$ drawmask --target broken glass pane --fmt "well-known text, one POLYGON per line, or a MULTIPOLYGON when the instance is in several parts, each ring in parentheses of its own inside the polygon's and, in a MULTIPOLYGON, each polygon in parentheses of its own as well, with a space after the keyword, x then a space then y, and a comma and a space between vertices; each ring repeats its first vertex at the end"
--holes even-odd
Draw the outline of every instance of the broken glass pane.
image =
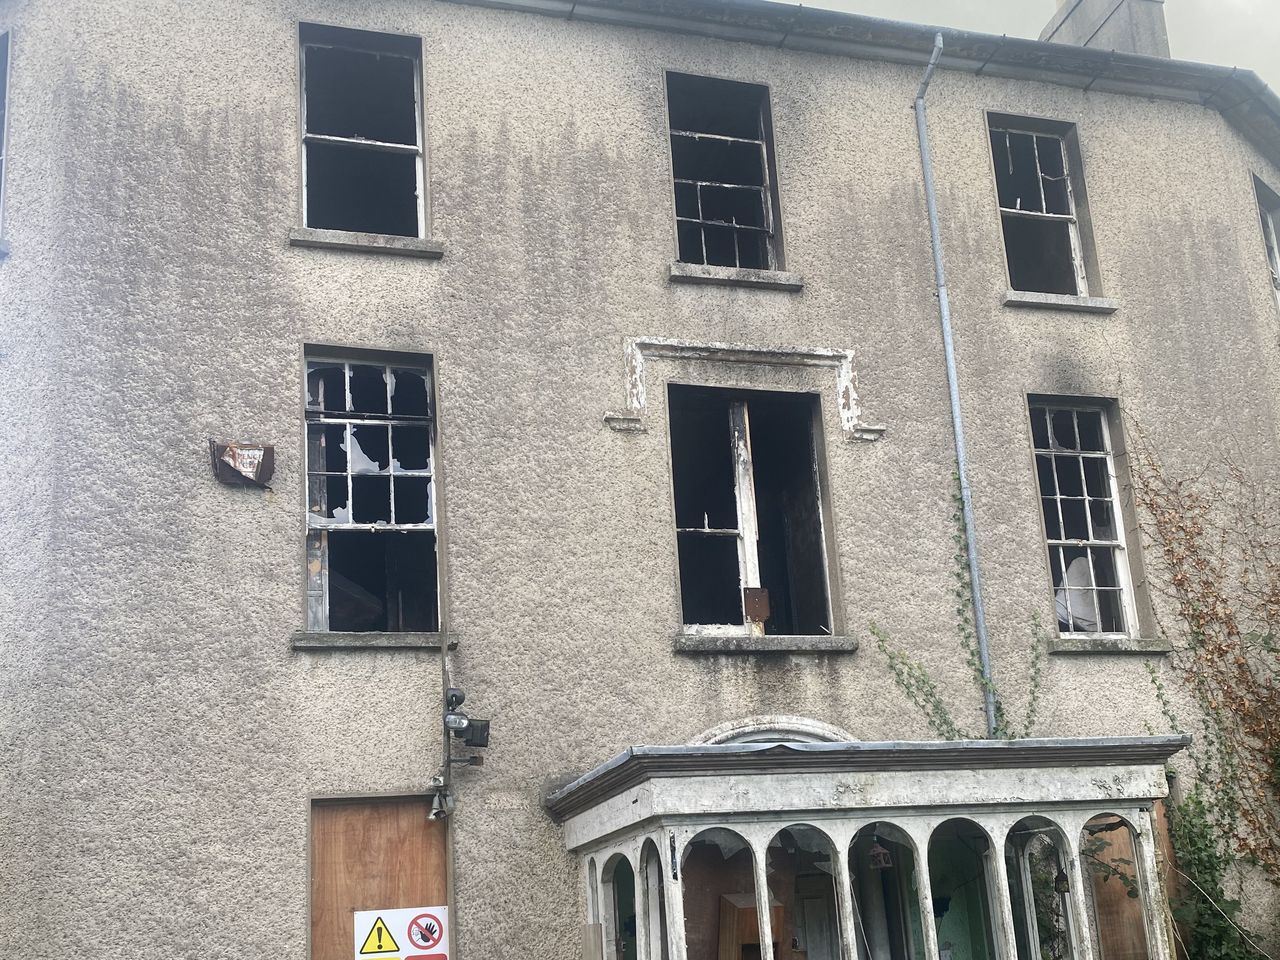
POLYGON ((1125 628, 1121 591, 1117 589, 1101 589, 1096 592, 1100 615, 1100 629, 1105 632, 1117 633, 1124 632, 1125 628))
POLYGON ((1104 414, 1100 411, 1081 410, 1077 412, 1081 445, 1080 450, 1095 452, 1107 452, 1102 419, 1104 414))
POLYGON ((1030 410, 1030 416, 1033 440, 1033 444, 1036 449, 1048 449, 1050 446, 1048 426, 1048 413, 1047 408, 1032 406, 1030 410))
POLYGON ((416 61, 405 57, 333 47, 307 46, 305 50, 306 81, 305 86, 306 124, 308 133, 413 145, 418 143, 415 84, 416 61))
POLYGON ((1034 137, 1030 134, 1005 131, 992 131, 991 135, 1000 207, 1024 211, 1043 212, 1040 190, 1040 179, 1036 163, 1034 137))
POLYGON ((1084 490, 1079 457, 1072 455, 1058 455, 1054 457, 1059 495, 1065 497, 1084 497, 1084 490))
POLYGON ((429 413, 429 400, 426 378, 421 372, 397 368, 391 370, 391 411, 393 416, 405 418, 412 417, 427 417, 429 413))
POLYGON ((352 474, 379 473, 388 471, 390 460, 388 427, 381 424, 354 424, 351 429, 350 465, 352 474))
POLYGON ((308 437, 308 468, 311 472, 346 473, 347 461, 345 449, 345 425, 329 423, 309 423, 307 427, 308 437))
POLYGON ((353 517, 352 523, 391 523, 391 500, 390 477, 370 476, 357 476, 352 478, 353 517))
POLYGON ((1067 215, 1071 213, 1062 139, 1051 136, 1037 136, 1036 143, 1039 159, 1046 213, 1067 215))
POLYGON ((394 487, 395 522, 399 524, 421 524, 431 522, 429 491, 430 479, 414 477, 399 476, 395 478, 394 487))
POLYGON ((1052 411, 1051 418, 1051 429, 1054 445, 1056 449, 1074 450, 1078 448, 1073 411, 1060 409, 1052 411))
POLYGON ((308 478, 309 504, 309 511, 316 516, 345 523, 347 515, 346 509, 348 496, 347 481, 345 476, 312 475, 308 478))
POLYGON ((418 188, 419 158, 415 153, 401 153, 331 142, 307 142, 306 146, 306 226, 313 228, 414 237, 420 236, 418 188))
POLYGON ((391 436, 393 455, 392 468, 394 472, 409 471, 424 471, 430 469, 430 427, 396 425, 391 427, 391 436))
POLYGON ((346 407, 344 366, 340 363, 321 363, 308 363, 307 382, 307 408, 332 412, 344 412, 346 407))
POLYGON ((384 367, 358 364, 352 364, 350 370, 351 411, 358 413, 384 414, 388 413, 387 398, 387 384, 384 367))
POLYGON ((1035 218, 1005 213, 1002 217, 1010 285, 1014 290, 1075 296, 1078 292, 1075 261, 1071 240, 1071 225, 1065 220, 1035 218))

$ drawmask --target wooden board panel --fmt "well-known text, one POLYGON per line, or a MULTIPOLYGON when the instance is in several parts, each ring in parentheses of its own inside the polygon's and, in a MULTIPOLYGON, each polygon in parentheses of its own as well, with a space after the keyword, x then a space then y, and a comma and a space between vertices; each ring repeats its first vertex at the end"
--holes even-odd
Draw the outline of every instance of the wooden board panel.
POLYGON ((430 797, 401 798, 351 801, 316 801, 312 807, 311 872, 311 960, 350 960, 353 953, 353 911, 441 905, 447 904, 445 822, 429 819, 430 797))

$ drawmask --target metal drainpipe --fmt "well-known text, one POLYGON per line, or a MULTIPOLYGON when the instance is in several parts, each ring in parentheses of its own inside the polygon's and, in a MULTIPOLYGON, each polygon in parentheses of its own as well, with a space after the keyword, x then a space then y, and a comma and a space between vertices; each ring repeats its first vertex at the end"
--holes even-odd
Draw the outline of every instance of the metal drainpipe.
POLYGON ((976 638, 981 669, 985 682, 983 693, 988 737, 994 736, 996 731, 995 701, 991 685, 991 670, 971 493, 967 475, 967 459, 954 350, 953 336, 926 116, 925 99, 931 79, 943 50, 943 36, 939 32, 935 37, 933 52, 917 92, 914 105, 931 239, 956 451, 975 625, 976 638))

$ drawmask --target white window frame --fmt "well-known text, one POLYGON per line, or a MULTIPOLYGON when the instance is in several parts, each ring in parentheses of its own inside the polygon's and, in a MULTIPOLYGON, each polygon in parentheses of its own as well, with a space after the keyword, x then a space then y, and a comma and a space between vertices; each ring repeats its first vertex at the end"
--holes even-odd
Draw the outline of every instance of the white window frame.
POLYGON ((382 366, 387 390, 388 416, 382 419, 351 412, 333 412, 323 410, 323 397, 318 397, 319 406, 305 405, 304 449, 307 532, 307 631, 329 632, 329 587, 328 532, 333 531, 362 531, 393 534, 398 531, 430 531, 436 533, 437 582, 436 586, 437 630, 441 616, 440 537, 438 527, 438 481, 435 421, 434 366, 431 355, 361 356, 308 350, 305 357, 304 396, 308 390, 306 380, 313 365, 342 366, 344 382, 344 407, 350 408, 351 366, 382 366), (354 523, 353 477, 362 475, 352 470, 353 428, 362 425, 388 426, 388 469, 391 522, 354 523), (312 424, 344 425, 348 519, 340 520, 319 515, 312 509, 312 478, 333 476, 334 472, 314 469, 310 428, 312 424), (394 369, 406 370, 422 374, 426 382, 428 413, 424 419, 395 418, 390 412, 394 369), (419 523, 395 523, 395 477, 427 478, 428 484, 427 521, 419 523), (394 453, 394 435, 391 429, 398 424, 428 429, 428 468, 423 470, 397 468, 394 453))
MULTIPOLYGON (((1126 525, 1120 493, 1120 484, 1115 465, 1115 452, 1111 437, 1110 407, 1104 404, 1041 397, 1028 400, 1029 417, 1039 409, 1051 412, 1068 411, 1076 415, 1083 412, 1099 415, 1104 453, 1055 448, 1050 434, 1050 448, 1037 447, 1032 433, 1033 455, 1066 456, 1105 460, 1109 500, 1111 506, 1115 530, 1115 538, 1078 540, 1049 537, 1044 514, 1045 499, 1053 499, 1056 505, 1063 499, 1057 493, 1055 468, 1055 489, 1051 494, 1041 489, 1038 468, 1034 474, 1041 515, 1041 528, 1046 545, 1046 558, 1055 608, 1055 625, 1058 588, 1066 592, 1069 613, 1071 589, 1067 582, 1065 555, 1058 555, 1063 573, 1063 587, 1052 588, 1052 551, 1068 548, 1111 550, 1119 589, 1124 631, 1071 631, 1058 629, 1059 636, 1075 638, 1126 639, 1139 636, 1138 617, 1126 535, 1126 525)), ((1088 504, 1090 499, 1086 480, 1082 472, 1086 523, 1093 534, 1093 520, 1088 504)), ((1097 590, 1093 564, 1089 562, 1090 590, 1097 590)), ((1058 530, 1065 535, 1064 519, 1058 506, 1058 530)), ((1079 424, 1077 415, 1074 422, 1078 438, 1079 424)))
MULTIPOLYGON (((1069 213, 1057 214, 1009 208, 999 204, 999 192, 997 179, 997 199, 1002 225, 1007 216, 1047 221, 1067 222, 1076 287, 1075 296, 1084 297, 1089 296, 1089 286, 1075 194, 1075 177, 1067 144, 1067 134, 1050 130, 993 121, 988 124, 989 134, 1006 134, 1015 134, 1031 136, 1036 158, 1036 172, 1041 195, 1041 207, 1045 207, 1044 178, 1040 163, 1039 138, 1056 139, 1060 151, 1069 213)), ((1006 277, 1012 290, 1012 277, 1008 262, 1008 251, 1005 250, 1006 277)), ((996 159, 992 151, 992 163, 996 159)))
MULTIPOLYGON (((682 596, 681 601, 681 632, 691 636, 764 637, 766 622, 751 620, 747 612, 747 590, 763 588, 759 555, 759 526, 754 481, 754 463, 750 438, 749 397, 729 400, 730 438, 734 468, 734 487, 737 527, 719 529, 677 526, 677 566, 679 562, 679 538, 681 534, 699 534, 715 536, 734 536, 737 544, 743 622, 739 624, 691 624, 684 622, 682 596)), ((817 466, 819 434, 810 424, 810 442, 814 462, 809 465, 814 472, 814 484, 817 497, 816 512, 820 526, 823 574, 825 579, 828 630, 833 634, 834 602, 832 595, 829 547, 827 541, 828 523, 822 474, 817 466)), ((670 474, 674 485, 674 455, 670 474)))
MULTIPOLYGON (((422 63, 421 53, 410 55, 359 42, 357 38, 363 31, 351 30, 352 42, 326 42, 300 39, 299 58, 299 75, 300 125, 302 145, 300 155, 302 189, 301 200, 301 219, 304 227, 313 227, 308 221, 308 152, 306 148, 309 143, 332 143, 360 149, 415 155, 416 180, 417 238, 422 239, 427 237, 425 190, 425 162, 422 63), (307 51, 313 48, 341 49, 409 60, 412 64, 415 129, 415 144, 378 141, 361 138, 310 133, 308 129, 307 108, 307 51)), ((400 35, 386 34, 401 40, 400 35)), ((344 28, 326 28, 336 30, 344 28)))

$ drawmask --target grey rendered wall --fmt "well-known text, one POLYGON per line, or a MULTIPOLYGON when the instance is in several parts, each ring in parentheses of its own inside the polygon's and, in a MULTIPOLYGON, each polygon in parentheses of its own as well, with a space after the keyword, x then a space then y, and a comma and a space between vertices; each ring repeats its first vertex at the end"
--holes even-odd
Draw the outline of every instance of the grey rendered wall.
MULTIPOLYGON (((423 790, 438 766, 436 657, 428 652, 294 653, 288 639, 302 624, 301 346, 309 341, 435 353, 438 365, 452 664, 473 713, 495 721, 485 767, 462 773, 453 831, 458 944, 467 959, 568 956, 583 915, 575 869, 539 802, 548 784, 584 771, 629 744, 681 742, 722 721, 766 712, 813 716, 866 739, 927 737, 870 646, 853 655, 676 656, 670 648, 679 617, 662 384, 667 378, 812 390, 826 380, 663 360, 652 365, 650 432, 613 434, 601 417, 622 402, 622 339, 630 335, 856 349, 862 402, 890 431, 874 445, 839 441, 832 390, 822 395, 841 619, 859 637, 873 619, 922 655, 971 727, 981 708, 953 643, 950 430, 911 105, 919 70, 430 2, 66 0, 32 5, 16 52, 10 258, 0 266, 0 287, 23 372, 41 382, 38 407, 7 381, 0 395, 42 455, 23 467, 25 499, 6 502, 24 547, 14 551, 4 659, 8 805, 0 839, 0 880, 13 920, 0 925, 0 955, 25 956, 57 936, 66 956, 305 958, 309 796, 423 790), (433 230, 447 252, 438 263, 288 247, 298 194, 296 24, 299 19, 423 35, 433 230), (770 84, 789 268, 806 276, 803 293, 669 285, 672 221, 662 76, 665 67, 770 84), (211 481, 204 442, 211 435, 274 441, 280 461, 273 493, 234 491, 211 481)), ((1017 704, 1028 675, 1030 615, 1052 619, 1025 415, 1025 391, 1115 396, 1175 465, 1192 471, 1227 447, 1246 451, 1260 476, 1276 467, 1277 315, 1261 256, 1248 170, 1280 180, 1216 115, 1201 108, 943 72, 930 102, 997 675, 1017 704), (1123 304, 1112 317, 1003 308, 1004 265, 983 110, 1078 123, 1104 294, 1123 304)), ((1160 721, 1141 657, 1077 656, 1050 660, 1040 734, 1135 734, 1160 721)))

